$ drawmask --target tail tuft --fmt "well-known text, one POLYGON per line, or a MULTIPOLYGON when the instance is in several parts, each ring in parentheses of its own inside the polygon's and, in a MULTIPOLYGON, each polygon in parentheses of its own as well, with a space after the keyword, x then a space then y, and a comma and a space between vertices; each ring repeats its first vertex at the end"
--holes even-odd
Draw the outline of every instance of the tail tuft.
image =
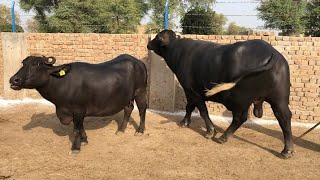
POLYGON ((221 83, 223 84, 218 84, 218 85, 209 90, 207 90, 206 95, 208 97, 218 93, 222 91, 228 90, 232 88, 237 84, 235 83, 221 83))

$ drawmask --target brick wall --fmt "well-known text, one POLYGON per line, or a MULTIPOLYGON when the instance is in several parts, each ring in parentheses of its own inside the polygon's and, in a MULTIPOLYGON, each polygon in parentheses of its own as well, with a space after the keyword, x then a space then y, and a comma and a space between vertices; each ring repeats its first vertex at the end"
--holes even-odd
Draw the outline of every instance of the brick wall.
MULTIPOLYGON (((320 118, 320 48, 320 38, 298 37, 266 36, 235 36, 207 35, 185 35, 182 37, 205 40, 220 43, 231 43, 251 39, 262 39, 270 43, 286 57, 290 66, 292 88, 291 86, 290 106, 293 113, 293 119, 301 122, 305 121, 312 122, 317 122, 320 118)), ((54 34, 32 33, 26 33, 25 39, 28 53, 37 53, 49 56, 55 56, 57 59, 57 64, 79 61, 86 61, 92 63, 97 63, 114 58, 119 54, 128 53, 140 59, 147 64, 149 69, 148 56, 148 52, 146 46, 149 39, 149 35, 134 35, 130 34, 126 35, 112 34, 54 34)), ((175 109, 184 109, 186 101, 181 87, 177 84, 175 90, 175 109)), ((231 115, 222 105, 210 102, 208 105, 209 113, 217 115, 231 115)), ((3 46, 0 32, 0 97, 3 96, 3 61, 2 50, 3 46)), ((270 118, 274 119, 270 106, 264 102, 264 118, 270 118)), ((32 97, 40 97, 35 92, 26 95, 32 97)), ((249 117, 253 117, 251 109, 249 117)), ((158 87, 162 89, 167 87, 158 87)))
MULTIPOLYGON (((302 122, 318 122, 320 119, 320 38, 302 37, 272 36, 241 36, 201 35, 184 35, 184 37, 209 41, 226 44, 252 39, 261 39, 268 42, 275 47, 278 51, 284 55, 288 62, 290 67, 291 82, 290 107, 293 114, 293 119, 302 122)), ((216 115, 230 115, 232 114, 221 105, 216 103, 208 102, 208 108, 209 112, 216 115)), ((272 111, 268 103, 264 103, 264 119, 274 119, 272 111)), ((251 107, 249 114, 249 118, 254 118, 251 107)), ((184 105, 180 104, 180 108, 184 109, 184 105)))
POLYGON ((29 53, 38 53, 43 54, 49 56, 54 55, 57 59, 58 64, 65 63, 77 61, 86 61, 92 63, 99 63, 113 58, 121 54, 126 53, 130 54, 146 62, 148 54, 146 46, 148 42, 148 35, 116 34, 61 34, 29 33, 26 37, 26 41, 29 53))
MULTIPOLYGON (((29 53, 31 54, 35 53, 38 54, 42 54, 48 56, 55 56, 57 60, 57 64, 68 63, 78 61, 85 61, 91 63, 99 63, 114 58, 119 55, 126 53, 132 55, 146 63, 148 59, 148 52, 146 47, 148 42, 148 35, 116 34, 95 34, 91 33, 85 34, 65 34, 61 33, 57 34, 45 33, 28 33, 26 37, 26 41, 29 53)), ((32 92, 27 95, 29 96, 34 97, 40 97, 37 92, 32 92)))

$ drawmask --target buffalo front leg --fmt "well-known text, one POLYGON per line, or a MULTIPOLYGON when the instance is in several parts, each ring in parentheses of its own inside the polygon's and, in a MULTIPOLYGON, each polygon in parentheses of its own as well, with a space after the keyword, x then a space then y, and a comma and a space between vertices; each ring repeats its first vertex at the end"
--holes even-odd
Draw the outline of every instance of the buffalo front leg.
POLYGON ((120 132, 124 132, 127 126, 128 121, 130 117, 134 107, 133 102, 134 101, 130 101, 128 105, 124 108, 124 116, 122 121, 116 133, 117 135, 120 132))
POLYGON ((207 131, 205 135, 205 137, 209 139, 213 137, 217 134, 217 132, 214 128, 214 126, 208 114, 208 112, 205 102, 200 102, 197 104, 197 108, 198 108, 200 112, 200 116, 204 119, 207 131))
POLYGON ((186 106, 186 113, 183 119, 180 123, 181 126, 184 127, 189 127, 191 120, 191 115, 195 108, 194 104, 193 104, 188 101, 187 105, 186 106))
POLYGON ((228 138, 244 123, 247 119, 248 114, 248 110, 244 110, 246 111, 238 112, 232 112, 233 114, 233 119, 231 124, 223 134, 222 136, 217 139, 217 142, 222 143, 220 144, 227 142, 228 138))
MULTIPOLYGON (((81 142, 83 133, 83 131, 85 135, 85 133, 83 127, 84 115, 81 113, 76 113, 73 115, 74 131, 74 139, 71 150, 73 154, 76 154, 80 152, 81 142)), ((86 135, 85 136, 86 138, 86 135)))

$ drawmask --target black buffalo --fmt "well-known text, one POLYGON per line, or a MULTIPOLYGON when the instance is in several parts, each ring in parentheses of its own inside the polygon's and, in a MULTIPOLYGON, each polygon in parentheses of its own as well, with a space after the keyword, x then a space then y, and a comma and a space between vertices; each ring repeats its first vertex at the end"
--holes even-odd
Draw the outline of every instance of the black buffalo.
POLYGON ((81 143, 87 143, 87 137, 84 128, 83 123, 85 116, 107 116, 115 114, 124 109, 124 117, 120 126, 117 132, 124 131, 134 106, 132 101, 135 101, 139 110, 140 118, 140 126, 135 134, 143 134, 145 128, 146 100, 147 72, 146 67, 143 62, 129 55, 124 54, 119 56, 112 60, 99 64, 91 64, 80 62, 65 64, 58 66, 53 66, 56 60, 54 57, 34 56, 29 56, 22 61, 23 66, 10 80, 11 88, 15 90, 19 90, 23 88, 32 89, 36 89, 44 98, 56 105, 56 113, 62 124, 67 125, 72 121, 74 125, 74 134, 75 138, 71 149, 73 153, 79 152, 81 143))
POLYGON ((223 134, 223 135, 216 140, 220 143, 224 143, 247 119, 249 106, 253 103, 255 104, 254 114, 258 117, 262 117, 262 104, 264 100, 269 103, 280 125, 284 135, 285 147, 281 153, 281 157, 286 158, 293 156, 293 145, 291 127, 291 120, 292 114, 288 106, 289 102, 290 84, 289 66, 285 58, 275 49, 269 44, 261 40, 250 40, 227 45, 222 45, 206 41, 194 40, 187 38, 177 38, 175 33, 170 30, 164 30, 156 35, 154 39, 150 41, 147 47, 163 58, 171 70, 173 71, 183 88, 187 99, 186 114, 181 123, 182 126, 188 126, 190 122, 190 117, 193 110, 197 107, 200 112, 200 116, 204 119, 207 130, 206 137, 210 138, 215 136, 216 132, 213 124, 209 117, 205 101, 211 101, 223 104, 228 110, 232 111, 233 117, 232 123, 223 134))

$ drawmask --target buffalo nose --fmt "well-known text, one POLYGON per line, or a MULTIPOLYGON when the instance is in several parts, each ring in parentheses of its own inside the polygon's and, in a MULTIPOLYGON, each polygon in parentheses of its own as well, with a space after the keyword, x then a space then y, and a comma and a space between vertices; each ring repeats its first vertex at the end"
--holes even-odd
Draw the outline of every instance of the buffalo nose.
POLYGON ((13 81, 15 84, 19 84, 21 82, 21 78, 17 78, 16 76, 13 80, 13 81))

